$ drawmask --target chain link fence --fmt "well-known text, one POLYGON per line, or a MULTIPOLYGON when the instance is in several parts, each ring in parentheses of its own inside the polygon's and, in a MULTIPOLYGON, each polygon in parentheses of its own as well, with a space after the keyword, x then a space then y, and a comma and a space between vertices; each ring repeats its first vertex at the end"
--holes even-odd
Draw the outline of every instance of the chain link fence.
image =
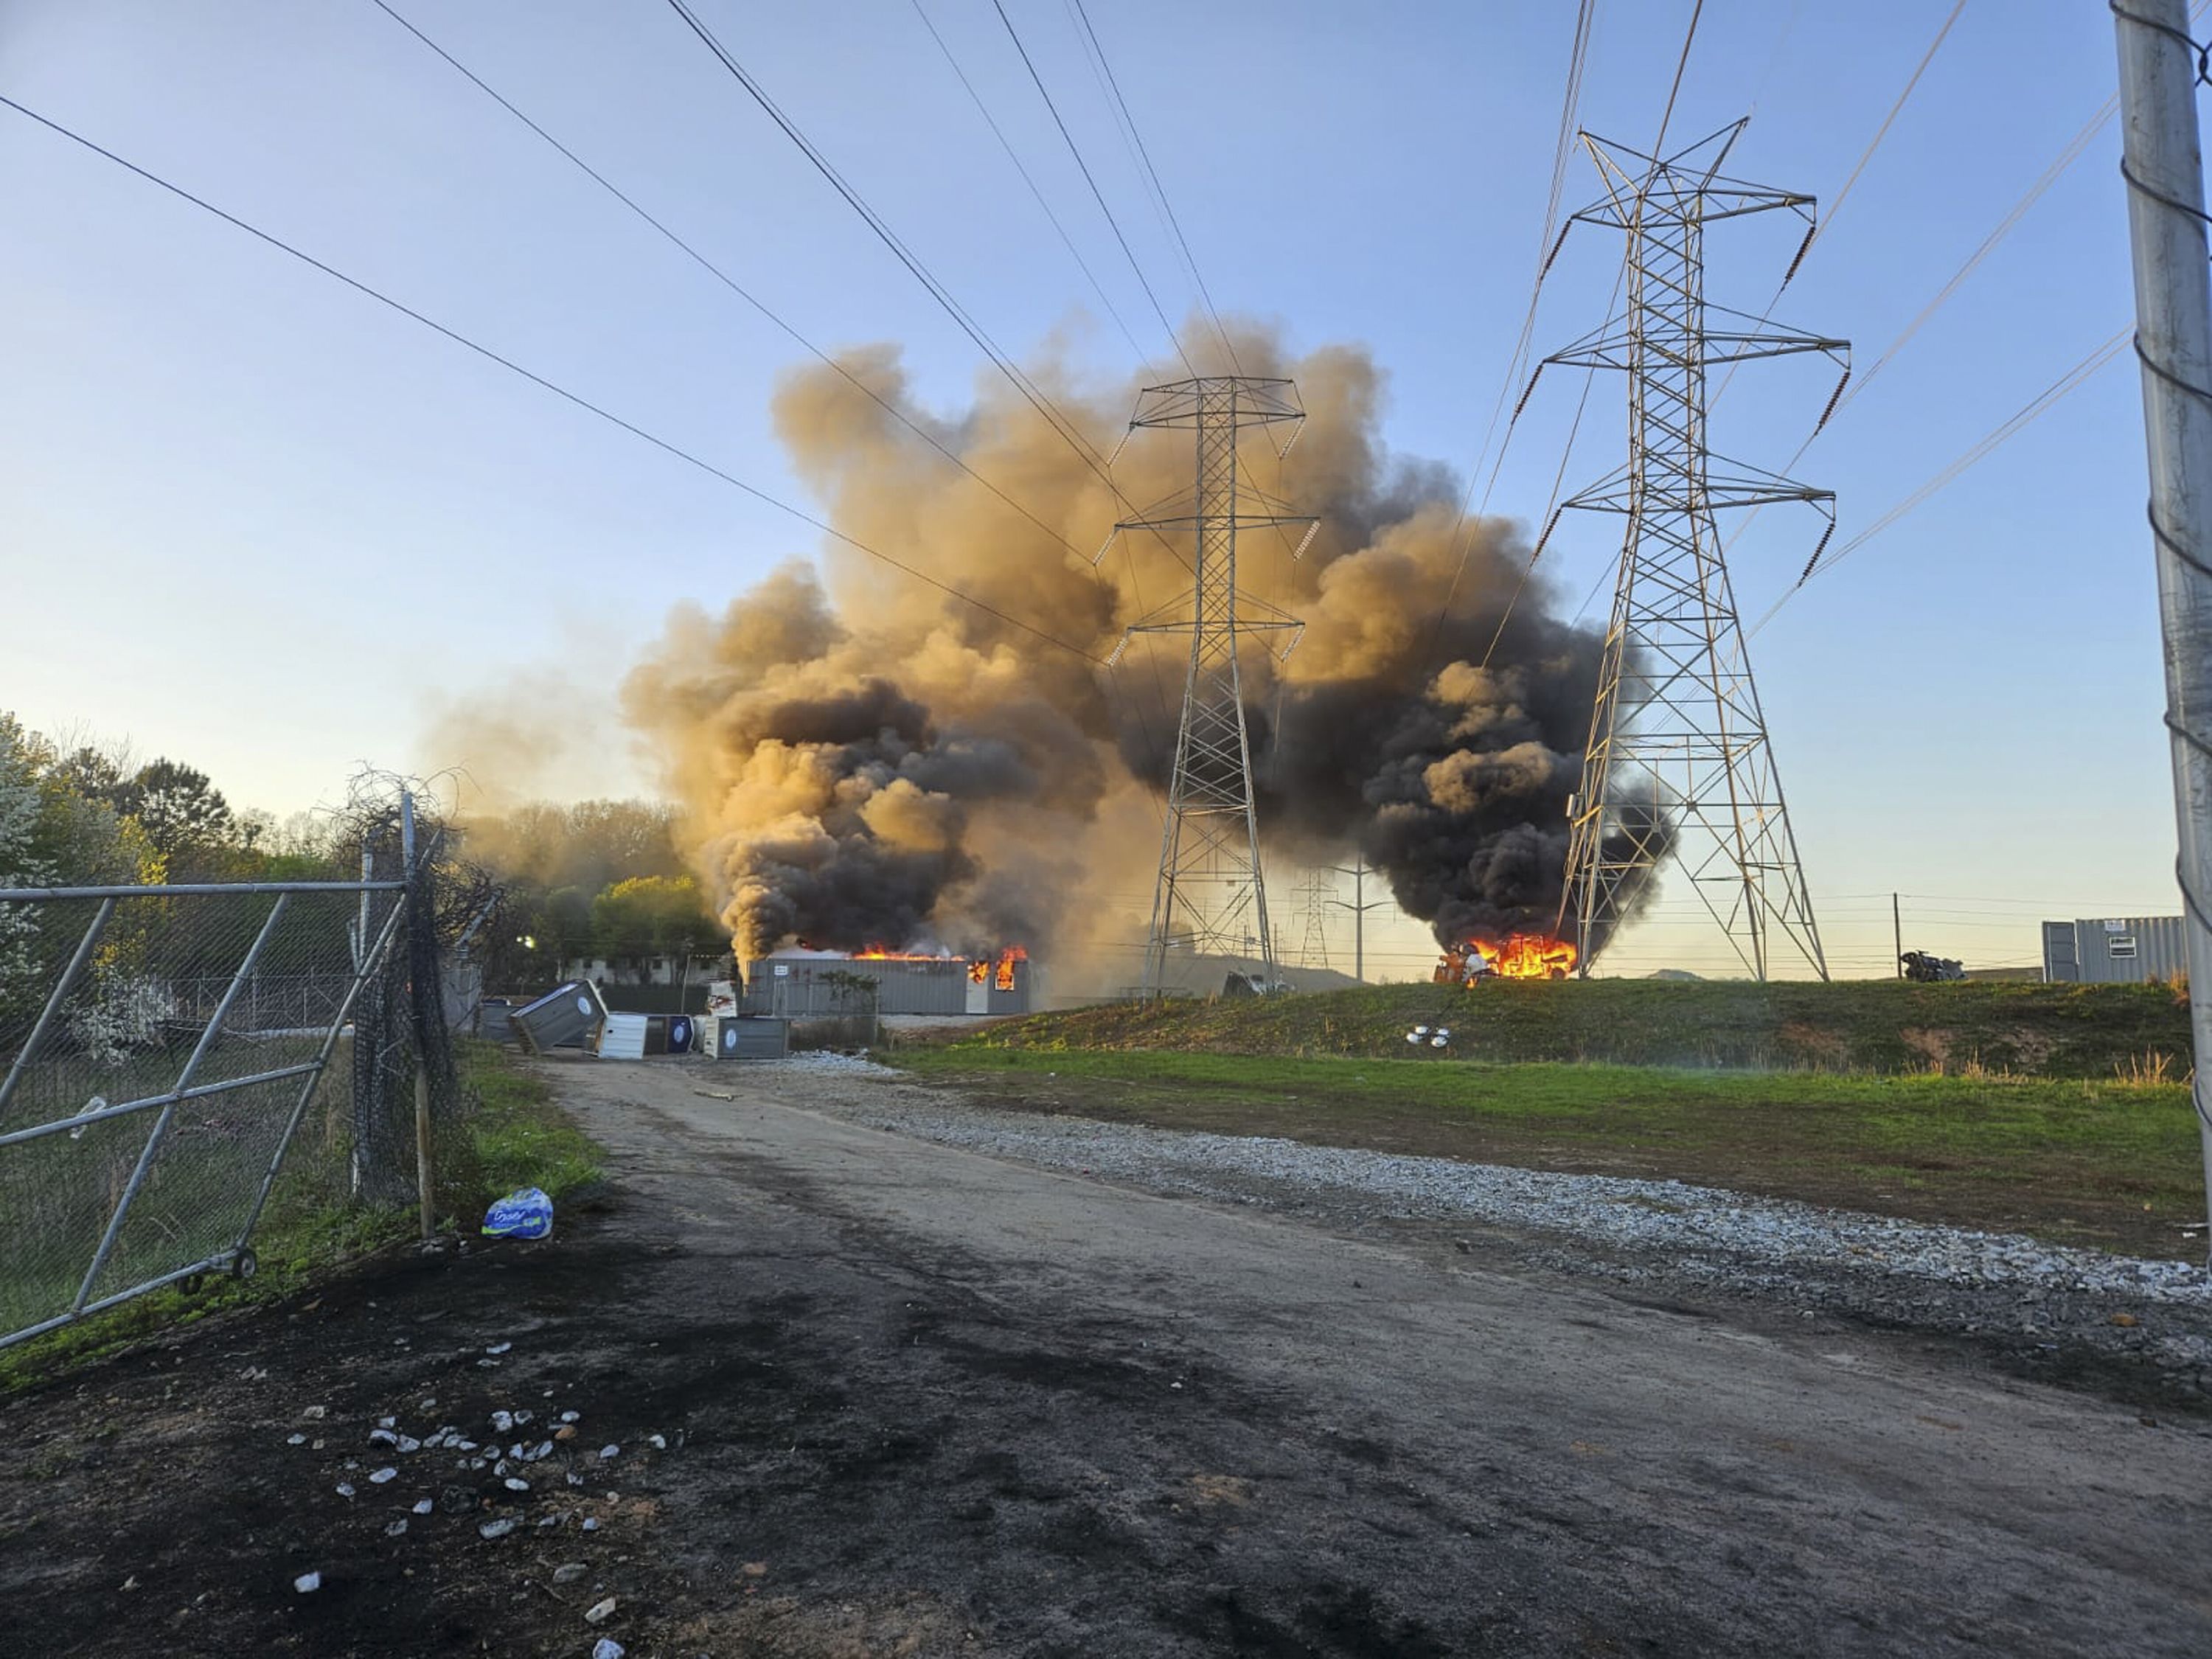
POLYGON ((254 1267, 250 1240, 302 1125, 339 1200, 393 1206, 424 1193, 434 1126, 452 1124, 462 1103, 441 993, 453 897, 438 878, 434 842, 416 860, 409 826, 396 822, 371 827, 361 881, 0 890, 0 1346, 20 1341, 182 1278, 254 1267))

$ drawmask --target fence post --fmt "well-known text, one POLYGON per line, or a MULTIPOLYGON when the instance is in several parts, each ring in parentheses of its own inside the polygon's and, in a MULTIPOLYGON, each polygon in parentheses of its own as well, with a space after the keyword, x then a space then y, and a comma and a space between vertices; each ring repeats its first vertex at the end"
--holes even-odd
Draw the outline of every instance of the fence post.
MULTIPOLYGON (((412 999, 415 1059, 413 1097, 421 1237, 427 1242, 434 1233, 434 1188, 428 1051, 422 1019, 423 987, 414 986, 412 999)), ((403 790, 400 797, 403 866, 410 942, 410 964, 420 963, 422 954, 414 946, 414 930, 435 925, 427 899, 422 861, 417 854, 412 793, 403 790)))

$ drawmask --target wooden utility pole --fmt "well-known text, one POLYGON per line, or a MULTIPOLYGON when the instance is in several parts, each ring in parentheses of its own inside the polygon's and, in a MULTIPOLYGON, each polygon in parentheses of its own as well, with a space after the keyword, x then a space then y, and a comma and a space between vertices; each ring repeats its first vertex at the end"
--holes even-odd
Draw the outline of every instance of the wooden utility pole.
POLYGON ((1893 946, 1895 955, 1894 971, 1898 978, 1905 977, 1901 937, 1901 899, 1899 892, 1893 890, 1893 946))

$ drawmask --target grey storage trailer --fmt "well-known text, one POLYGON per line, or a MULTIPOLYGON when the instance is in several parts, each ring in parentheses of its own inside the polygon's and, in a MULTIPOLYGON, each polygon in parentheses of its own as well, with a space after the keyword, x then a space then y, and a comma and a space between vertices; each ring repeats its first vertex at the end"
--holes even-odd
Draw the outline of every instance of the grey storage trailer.
POLYGON ((998 988, 999 963, 988 963, 980 981, 968 959, 955 957, 824 957, 763 958, 746 963, 743 1009, 749 1015, 787 1018, 831 1018, 866 1012, 867 992, 853 988, 854 978, 871 982, 878 1015, 949 1015, 1030 1012, 1032 974, 1027 961, 1013 962, 1011 989, 998 988))
POLYGON ((2187 974, 2184 918, 2174 916, 2085 919, 2043 922, 2044 975, 2045 982, 2120 983, 2179 979, 2187 974))

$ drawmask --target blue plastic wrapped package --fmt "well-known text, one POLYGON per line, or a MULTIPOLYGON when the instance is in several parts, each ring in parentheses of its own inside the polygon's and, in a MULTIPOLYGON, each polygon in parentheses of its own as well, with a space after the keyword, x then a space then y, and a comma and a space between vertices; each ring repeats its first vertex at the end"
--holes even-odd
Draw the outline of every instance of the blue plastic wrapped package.
POLYGON ((553 1209, 551 1199, 539 1188, 522 1188, 495 1201, 486 1213, 481 1232, 486 1236, 536 1239, 548 1237, 552 1230, 553 1209))

